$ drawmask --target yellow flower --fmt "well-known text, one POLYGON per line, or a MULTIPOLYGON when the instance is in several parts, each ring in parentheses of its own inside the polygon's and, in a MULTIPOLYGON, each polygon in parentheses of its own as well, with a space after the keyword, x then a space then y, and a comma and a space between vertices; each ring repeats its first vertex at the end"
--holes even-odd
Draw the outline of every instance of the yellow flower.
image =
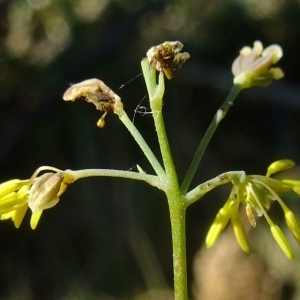
POLYGON ((239 55, 233 63, 232 68, 232 72, 234 76, 234 84, 242 86, 243 88, 247 88, 255 86, 259 86, 264 87, 270 84, 273 80, 277 80, 283 77, 284 75, 283 71, 279 68, 270 68, 272 65, 277 63, 283 55, 282 48, 278 45, 272 45, 264 49, 262 43, 259 41, 255 41, 253 48, 247 46, 242 48, 239 55))
POLYGON ((267 176, 255 175, 248 175, 244 181, 240 182, 239 181, 232 183, 234 184, 228 200, 223 208, 219 212, 208 234, 206 241, 207 247, 211 247, 230 219, 233 226, 235 235, 240 246, 245 252, 249 252, 249 248, 245 232, 238 213, 240 205, 244 205, 249 222, 254 228, 256 225, 256 218, 264 216, 270 227, 271 232, 274 238, 287 257, 291 259, 295 256, 293 250, 284 234, 278 226, 272 221, 267 212, 270 208, 272 202, 277 201, 282 208, 287 225, 296 241, 300 244, 300 226, 294 214, 283 201, 279 195, 292 191, 299 192, 300 181, 295 180, 291 180, 287 178, 279 179, 270 178, 270 175, 292 168, 295 165, 293 161, 285 159, 273 163, 268 167, 267 176))
POLYGON ((43 210, 52 207, 58 203, 59 197, 65 190, 68 184, 74 182, 74 178, 67 173, 51 167, 41 167, 35 171, 30 179, 24 180, 14 179, 0 184, 0 220, 12 219, 17 229, 20 226, 24 217, 28 207, 32 210, 32 216, 30 222, 32 229, 35 229, 39 220, 43 210), (38 177, 39 172, 44 170, 53 171, 56 173, 51 172, 45 173, 38 177))
POLYGON ((220 209, 207 235, 206 240, 206 245, 209 249, 215 242, 230 220, 233 227, 236 238, 240 246, 245 252, 249 253, 249 247, 245 232, 241 222, 240 217, 238 213, 238 209, 239 203, 232 198, 234 194, 231 194, 229 198, 226 202, 224 206, 220 209))

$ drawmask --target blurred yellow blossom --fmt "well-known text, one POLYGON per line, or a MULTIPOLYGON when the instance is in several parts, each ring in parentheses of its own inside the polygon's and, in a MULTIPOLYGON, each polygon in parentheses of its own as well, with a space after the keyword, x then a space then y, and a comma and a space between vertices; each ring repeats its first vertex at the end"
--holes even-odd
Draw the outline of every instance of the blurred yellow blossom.
POLYGON ((279 68, 269 68, 274 64, 275 64, 280 60, 283 55, 282 48, 278 45, 272 45, 264 49, 262 43, 259 41, 255 41, 252 49, 248 46, 244 47, 240 50, 240 54, 233 63, 232 68, 232 72, 234 76, 234 84, 242 86, 243 88, 247 88, 255 86, 259 86, 264 87, 270 84, 273 80, 277 80, 283 77, 284 75, 283 71, 279 68))
POLYGON ((273 201, 277 201, 283 210, 286 223, 296 241, 300 244, 300 226, 294 214, 283 201, 279 195, 281 195, 292 190, 297 193, 300 185, 300 180, 289 180, 288 178, 279 180, 270 177, 270 175, 293 167, 295 165, 293 161, 285 159, 273 163, 268 167, 267 176, 255 175, 249 175, 241 182, 234 182, 230 195, 224 206, 217 215, 210 229, 206 239, 206 243, 207 247, 211 247, 215 242, 222 230, 226 227, 227 223, 231 220, 236 238, 240 246, 245 252, 249 252, 249 248, 245 232, 239 216, 239 206, 244 204, 247 217, 251 225, 255 228, 257 217, 264 216, 270 227, 271 233, 278 244, 287 257, 291 259, 295 256, 292 248, 281 229, 272 221, 267 212, 273 201))

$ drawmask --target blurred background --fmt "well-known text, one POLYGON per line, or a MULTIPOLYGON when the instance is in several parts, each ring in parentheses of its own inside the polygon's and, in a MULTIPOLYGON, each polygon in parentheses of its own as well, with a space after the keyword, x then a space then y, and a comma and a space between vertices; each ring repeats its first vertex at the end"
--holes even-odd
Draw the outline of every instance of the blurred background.
MULTIPOLYGON (((71 103, 62 101, 62 95, 70 84, 90 78, 99 78, 121 97, 127 112, 158 156, 158 147, 151 116, 140 112, 149 107, 142 75, 127 83, 141 73, 140 62, 149 48, 165 41, 180 40, 191 57, 183 67, 174 73, 174 79, 167 82, 164 103, 164 116, 173 156, 179 176, 182 180, 200 140, 218 108, 230 91, 232 84, 231 64, 244 45, 252 46, 255 40, 261 40, 265 46, 275 43, 282 45, 284 55, 279 64, 285 73, 284 79, 266 88, 255 88, 243 91, 221 124, 209 146, 193 182, 193 186, 228 170, 244 170, 249 174, 264 174, 268 165, 275 160, 288 157, 300 165, 300 0, 295 0, 173 0, 0 0, 0 182, 13 178, 29 178, 38 166, 48 165, 63 169, 110 168, 125 170, 135 169, 136 163, 152 175, 153 170, 125 128, 114 114, 108 114, 104 129, 97 128, 96 123, 100 116, 93 106, 82 101, 71 103)), ((30 214, 26 216, 20 228, 16 230, 11 221, 0 222, 0 299, 70 300, 77 299, 172 299, 172 261, 170 227, 167 203, 162 193, 143 183, 121 179, 91 178, 78 181, 68 189, 55 209, 45 211, 36 230, 32 231, 29 224, 30 214)), ((288 262, 264 228, 265 221, 261 219, 255 232, 249 232, 253 253, 247 256, 240 252, 229 229, 210 251, 201 250, 206 233, 218 210, 227 198, 229 186, 218 189, 191 206, 187 212, 187 244, 190 296, 194 299, 300 299, 299 246, 294 245, 299 259, 292 263, 288 262), (236 277, 246 279, 239 285, 236 277)), ((279 225, 284 223, 280 209, 275 206, 272 212, 279 225)), ((287 204, 299 213, 299 200, 287 199, 287 204)))

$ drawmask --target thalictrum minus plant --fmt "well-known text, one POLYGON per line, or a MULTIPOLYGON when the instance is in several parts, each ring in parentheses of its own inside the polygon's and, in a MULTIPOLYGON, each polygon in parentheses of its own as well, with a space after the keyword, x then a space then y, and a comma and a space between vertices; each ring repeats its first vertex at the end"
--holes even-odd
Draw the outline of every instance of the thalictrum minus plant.
POLYGON ((300 181, 289 178, 274 179, 271 175, 294 167, 294 162, 288 159, 279 160, 269 166, 266 175, 248 175, 243 171, 228 171, 190 189, 190 185, 209 142, 218 126, 227 113, 230 107, 241 90, 255 86, 267 86, 273 81, 283 77, 283 73, 280 68, 273 68, 272 65, 278 62, 283 54, 280 46, 276 45, 269 46, 264 50, 261 42, 255 41, 253 48, 244 47, 232 65, 233 79, 233 88, 224 102, 217 111, 198 148, 182 183, 179 183, 164 124, 163 113, 164 77, 172 79, 174 71, 183 65, 190 56, 188 53, 182 53, 183 45, 180 41, 165 42, 148 50, 146 58, 142 59, 141 65, 147 89, 152 116, 159 143, 163 164, 160 163, 143 137, 125 112, 123 103, 120 97, 111 90, 104 82, 98 79, 89 79, 73 85, 67 89, 63 96, 64 101, 75 101, 80 98, 85 98, 86 102, 93 103, 103 113, 96 125, 102 129, 105 125, 105 117, 107 113, 113 112, 129 131, 145 155, 154 170, 154 174, 147 174, 139 167, 137 172, 105 169, 65 170, 45 166, 37 169, 29 179, 24 180, 14 179, 0 184, 0 212, 1 220, 12 219, 16 227, 19 227, 28 208, 32 210, 31 228, 35 230, 43 210, 54 207, 59 201, 62 193, 66 191, 67 187, 79 179, 94 176, 120 177, 124 178, 144 181, 165 193, 168 202, 171 222, 173 253, 174 295, 176 300, 187 300, 186 240, 185 227, 185 211, 191 204, 200 199, 208 192, 221 185, 231 183, 232 189, 224 205, 219 211, 208 233, 206 240, 207 247, 211 247, 215 242, 222 231, 230 221, 233 227, 237 241, 243 251, 249 252, 250 248, 240 216, 240 207, 244 206, 249 223, 255 228, 258 217, 264 216, 277 243, 288 258, 292 259, 294 255, 293 250, 282 230, 272 221, 267 212, 270 208, 273 201, 277 201, 282 208, 287 225, 296 241, 300 244, 300 227, 294 214, 282 200, 281 196, 291 190, 300 196, 300 181))

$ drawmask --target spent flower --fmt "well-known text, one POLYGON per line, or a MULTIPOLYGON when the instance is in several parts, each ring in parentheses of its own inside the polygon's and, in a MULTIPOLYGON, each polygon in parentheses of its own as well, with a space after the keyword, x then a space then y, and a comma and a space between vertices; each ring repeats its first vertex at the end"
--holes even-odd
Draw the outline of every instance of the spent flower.
POLYGON ((97 126, 101 128, 104 127, 105 123, 104 119, 108 111, 112 111, 120 116, 123 112, 123 105, 120 97, 116 94, 102 81, 98 79, 90 79, 82 81, 76 84, 71 85, 65 92, 63 96, 63 100, 68 101, 74 101, 79 98, 84 97, 86 101, 94 104, 97 110, 103 111, 104 113, 97 123, 97 126))
POLYGON ((172 71, 177 69, 181 67, 190 56, 188 52, 180 53, 184 45, 181 42, 177 41, 172 42, 168 41, 159 45, 151 47, 147 52, 147 58, 149 62, 150 67, 160 72, 163 71, 167 78, 170 79, 173 77, 172 71))
POLYGON ((271 68, 272 65, 277 63, 281 58, 283 54, 282 48, 278 45, 272 45, 264 49, 262 43, 259 41, 255 41, 253 48, 248 46, 244 47, 240 50, 240 54, 233 63, 232 68, 232 72, 234 76, 234 84, 242 86, 243 88, 247 88, 255 86, 259 86, 264 87, 270 84, 273 80, 277 80, 283 77, 284 75, 283 71, 279 68, 271 68))
POLYGON ((263 176, 259 175, 249 175, 242 181, 233 182, 233 187, 229 197, 224 206, 217 215, 211 227, 207 236, 206 243, 207 247, 211 247, 215 242, 222 230, 226 227, 227 223, 231 220, 236 238, 240 246, 245 252, 249 252, 249 248, 245 231, 239 216, 239 206, 244 204, 246 215, 252 227, 256 227, 256 218, 264 216, 270 227, 271 232, 276 241, 288 258, 292 259, 294 256, 293 250, 281 229, 272 221, 267 212, 270 208, 273 201, 277 201, 281 207, 284 213, 286 223, 296 241, 300 244, 300 226, 293 212, 287 206, 279 195, 284 194, 292 190, 297 193, 297 189, 300 185, 300 181, 294 180, 290 180, 287 178, 280 179, 271 178, 270 175, 291 168, 295 165, 293 161, 285 159, 272 163, 268 168, 267 175, 263 176))

